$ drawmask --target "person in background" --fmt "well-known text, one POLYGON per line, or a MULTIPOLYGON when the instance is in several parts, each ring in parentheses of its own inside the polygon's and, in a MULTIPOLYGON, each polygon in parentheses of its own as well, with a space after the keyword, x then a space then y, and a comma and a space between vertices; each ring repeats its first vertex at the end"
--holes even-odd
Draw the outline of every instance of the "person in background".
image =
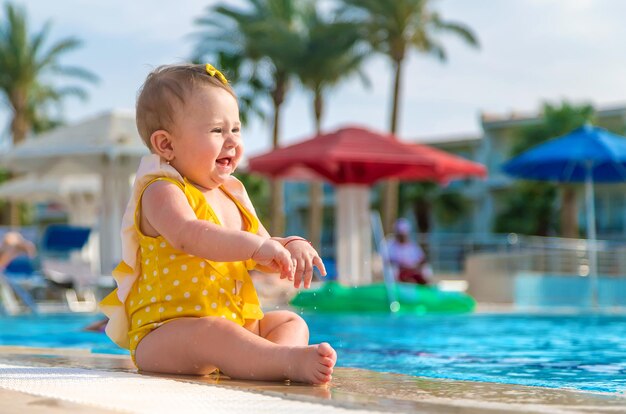
POLYGON ((388 244, 389 261, 397 270, 396 276, 399 282, 414 283, 422 285, 429 285, 432 273, 427 263, 424 252, 419 245, 411 240, 410 235, 412 230, 410 222, 404 218, 399 218, 395 224, 394 229, 394 237, 388 244))
POLYGON ((0 245, 0 270, 4 270, 10 262, 18 256, 25 255, 32 257, 36 254, 36 249, 33 243, 23 238, 23 237, 19 232, 9 231, 4 236, 0 245))

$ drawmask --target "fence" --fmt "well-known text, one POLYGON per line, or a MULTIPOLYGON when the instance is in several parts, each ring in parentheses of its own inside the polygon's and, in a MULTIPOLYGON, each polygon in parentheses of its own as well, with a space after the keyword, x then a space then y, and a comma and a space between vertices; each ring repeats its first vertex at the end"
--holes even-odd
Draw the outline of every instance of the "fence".
MULTIPOLYGON (((465 272, 468 258, 478 255, 490 255, 500 259, 499 268, 510 273, 521 272, 521 271, 586 276, 590 275, 590 254, 594 247, 587 239, 571 239, 547 237, 523 236, 517 234, 480 236, 468 235, 431 235, 419 234, 418 239, 426 252, 436 274, 461 274, 465 272)), ((602 275, 626 277, 626 241, 596 241, 595 246, 597 253, 597 272, 602 275)))
POLYGON ((469 292, 480 302, 514 304, 521 308, 537 308, 563 306, 579 308, 583 307, 618 308, 626 308, 626 241, 599 241, 592 243, 584 239, 571 239, 522 236, 511 234, 480 238, 465 236, 439 236, 428 238, 421 234, 422 241, 436 274, 449 278, 456 277, 466 280, 469 285, 469 292), (590 261, 595 249, 597 254, 596 271, 591 270, 590 261))

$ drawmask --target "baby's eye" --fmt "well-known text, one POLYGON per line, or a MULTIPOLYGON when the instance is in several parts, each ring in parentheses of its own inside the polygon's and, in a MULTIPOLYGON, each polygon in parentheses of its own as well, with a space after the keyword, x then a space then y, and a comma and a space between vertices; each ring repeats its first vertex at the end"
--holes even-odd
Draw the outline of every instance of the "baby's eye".
POLYGON ((236 133, 240 132, 240 129, 241 128, 237 127, 232 129, 232 133, 236 133))
POLYGON ((222 132, 222 128, 218 127, 213 129, 212 128, 211 132, 216 133, 220 133, 222 132))

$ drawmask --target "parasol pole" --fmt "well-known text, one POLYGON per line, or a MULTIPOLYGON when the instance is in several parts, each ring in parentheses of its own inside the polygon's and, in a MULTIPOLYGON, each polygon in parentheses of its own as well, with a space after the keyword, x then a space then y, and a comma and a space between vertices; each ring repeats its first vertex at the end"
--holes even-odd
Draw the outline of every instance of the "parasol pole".
POLYGON ((598 305, 598 281, 597 258, 596 233, 595 211, 594 198, 594 187, 592 174, 593 164, 593 160, 586 160, 585 192, 587 228, 587 233, 589 257, 589 273, 591 301, 591 305, 593 309, 597 309, 598 305))
POLYGON ((369 187, 358 184, 343 184, 336 187, 336 242, 338 282, 346 286, 354 286, 372 283, 371 259, 372 253, 371 236, 371 226, 369 216, 369 187))
POLYGON ((378 252, 381 257, 383 265, 383 274, 390 310, 394 313, 400 311, 400 304, 397 299, 396 294, 396 289, 395 270, 389 259, 388 245, 384 235, 384 232, 380 215, 377 211, 373 210, 370 213, 370 218, 372 226, 372 233, 378 252))

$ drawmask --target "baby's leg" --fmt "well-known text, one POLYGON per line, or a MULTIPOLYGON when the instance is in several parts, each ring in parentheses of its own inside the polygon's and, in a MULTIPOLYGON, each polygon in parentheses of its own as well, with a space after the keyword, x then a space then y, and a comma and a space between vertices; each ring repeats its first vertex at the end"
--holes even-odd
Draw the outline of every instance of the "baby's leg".
POLYGON ((266 339, 277 344, 286 345, 291 345, 304 346, 308 345, 309 337, 309 331, 306 322, 298 315, 293 312, 281 310, 281 311, 266 312, 262 320, 256 321, 250 326, 247 325, 246 328, 266 339))
POLYGON ((259 336, 228 320, 216 317, 183 318, 168 322, 146 336, 137 347, 135 357, 140 370, 163 373, 201 375, 209 373, 218 368, 231 378, 261 380, 281 380, 285 379, 316 384, 328 382, 336 357, 333 349, 327 343, 311 346, 291 346, 277 344, 259 336))
MULTIPOLYGON (((272 312, 267 312, 262 320, 256 321, 250 326, 246 326, 247 329, 268 340, 277 344, 289 346, 304 346, 308 345, 309 337, 309 331, 306 322, 298 315, 290 311, 274 311, 272 312)), ((337 356, 333 348, 327 343, 312 346, 318 350, 317 356, 325 365, 331 369, 328 375, 328 380, 336 362, 337 356)))

